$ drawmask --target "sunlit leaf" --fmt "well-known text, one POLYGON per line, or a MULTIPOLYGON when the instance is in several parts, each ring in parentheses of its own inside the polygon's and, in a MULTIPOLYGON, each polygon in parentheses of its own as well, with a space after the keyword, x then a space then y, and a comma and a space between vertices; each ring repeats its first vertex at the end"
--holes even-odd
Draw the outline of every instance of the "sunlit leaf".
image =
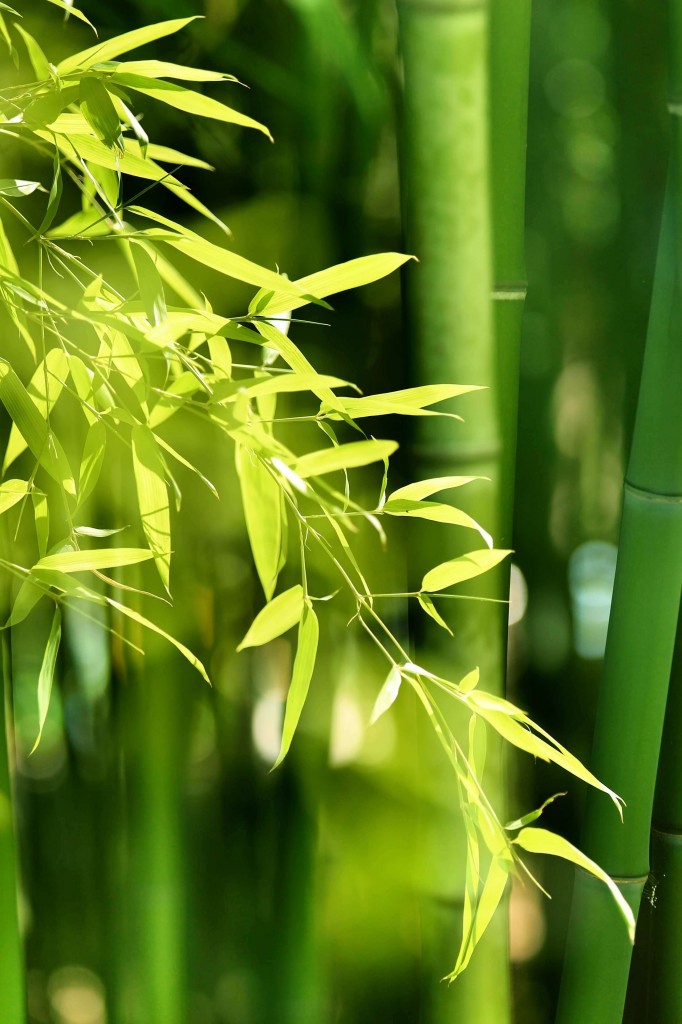
POLYGON ((305 605, 299 626, 297 647, 290 686, 287 697, 280 751, 274 765, 273 770, 281 763, 289 750, 308 692, 315 664, 319 635, 319 624, 311 603, 307 601, 305 605))
POLYGON ((142 425, 134 427, 132 432, 133 462, 141 521, 146 538, 153 552, 158 570, 165 588, 169 590, 171 553, 170 548, 171 533, 168 491, 165 479, 165 466, 156 441, 150 429, 142 425))
POLYGON ((4 513, 16 504, 27 495, 29 489, 29 485, 27 481, 19 479, 10 479, 0 484, 0 514, 4 513))
POLYGON ((0 181, 0 195, 8 197, 21 197, 30 195, 37 190, 45 191, 40 182, 17 179, 12 179, 2 178, 0 181))
POLYGON ((522 830, 514 839, 514 843, 528 852, 556 856, 572 862, 605 883, 608 887, 616 902, 626 925, 630 942, 634 944, 635 928, 635 921, 633 912, 617 885, 609 875, 593 861, 561 836, 542 828, 530 827, 522 830))
POLYGON ((80 468, 78 490, 78 503, 80 507, 93 491, 98 481, 102 466, 106 449, 107 432, 104 423, 97 419, 90 427, 86 436, 80 468))
POLYGON ((506 557, 511 554, 512 550, 484 549, 471 552, 452 560, 440 564, 428 572, 423 579, 421 589, 428 592, 439 591, 456 584, 477 577, 498 564, 506 557))
POLYGON ((108 91, 99 79, 89 76, 81 78, 79 99, 81 109, 86 119, 96 135, 107 147, 123 150, 122 136, 120 120, 108 91))
POLYGON ((264 644, 286 632, 300 621, 304 606, 304 599, 303 588, 298 584, 274 598, 258 614, 236 650, 240 651, 245 648, 264 644))
POLYGON ((32 571, 37 574, 43 571, 58 571, 66 573, 89 571, 125 566, 139 563, 154 557, 151 550, 139 548, 111 548, 80 551, 66 551, 44 557, 37 562, 32 571))
MULTIPOLYGON (((58 65, 58 71, 62 77, 79 69, 85 69, 98 62, 107 61, 146 44, 178 32, 197 18, 198 16, 171 20, 139 28, 111 38, 68 57, 58 65)), ((57 0, 50 0, 62 6, 57 0)))
POLYGON ((381 511, 388 515, 411 518, 416 518, 474 529, 479 533, 489 547, 492 548, 493 542, 492 537, 471 517, 459 509, 446 504, 424 501, 414 501, 391 496, 382 507, 381 511))
POLYGON ((437 415, 426 407, 471 391, 480 390, 477 386, 441 385, 426 385, 400 391, 357 398, 353 397, 345 397, 340 400, 345 410, 354 418, 394 414, 412 416, 437 415))
POLYGON ((286 554, 286 512, 281 488, 271 474, 252 453, 238 445, 236 451, 236 463, 240 482, 245 520, 254 561, 266 598, 270 600, 274 592, 279 572, 286 554))
POLYGON ((38 700, 39 724, 38 735, 31 751, 31 755, 39 745, 47 716, 52 688, 57 656, 61 639, 61 613, 58 605, 54 611, 53 619, 39 674, 37 694, 38 700))
POLYGON ((484 478, 471 476, 444 476, 411 483, 397 489, 389 495, 387 500, 402 500, 419 501, 441 491, 459 487, 484 478))
POLYGON ((309 453, 297 459, 292 468, 303 479, 336 471, 365 466, 372 463, 386 459, 398 449, 398 442, 371 439, 364 441, 353 442, 309 453))
POLYGON ((133 75, 151 79, 167 78, 181 80, 201 82, 214 81, 238 81, 234 76, 220 72, 199 69, 164 61, 152 60, 140 60, 136 61, 120 62, 113 69, 114 81, 121 74, 133 75))
POLYGON ((419 603, 425 612, 440 626, 444 629, 452 636, 454 635, 446 622, 436 608, 432 599, 428 594, 418 593, 418 599, 419 603))
POLYGON ((370 719, 370 725, 374 724, 392 705, 395 701, 399 693, 402 681, 402 676, 397 665, 393 665, 388 675, 377 696, 370 719))

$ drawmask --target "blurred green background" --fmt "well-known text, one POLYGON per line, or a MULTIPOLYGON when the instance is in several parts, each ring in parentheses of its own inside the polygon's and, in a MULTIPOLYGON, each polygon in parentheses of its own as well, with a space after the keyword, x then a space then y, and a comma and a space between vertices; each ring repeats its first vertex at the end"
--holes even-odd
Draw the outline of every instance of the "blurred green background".
MULTIPOLYGON (((260 600, 238 502, 218 504, 185 480, 173 586, 183 639, 205 659, 215 685, 209 692, 172 652, 147 638, 145 661, 133 662, 95 624, 69 617, 59 679, 41 746, 29 759, 36 732, 35 682, 43 650, 30 627, 13 636, 20 836, 31 1024, 360 1024, 419 1021, 417 929, 406 883, 413 821, 409 798, 411 724, 399 710, 366 728, 382 669, 340 612, 329 611, 313 693, 289 760, 275 775, 268 772, 276 751, 291 651, 285 639, 251 655, 234 650, 260 600)), ((522 353, 510 645, 510 696, 579 756, 587 757, 608 612, 623 471, 634 411, 665 171, 665 26, 661 7, 620 0, 543 0, 535 5, 532 40, 527 193, 528 296, 522 353)), ((82 7, 105 36, 160 19, 203 13, 206 19, 163 45, 164 58, 235 73, 250 89, 233 86, 229 102, 271 127, 275 146, 257 134, 156 109, 155 140, 201 156, 217 168, 211 176, 188 168, 182 177, 231 227, 237 252, 296 277, 365 253, 402 248, 398 171, 400 88, 396 16, 392 0, 83 0, 82 7)), ((399 280, 397 276, 335 301, 333 328, 301 327, 297 336, 319 370, 357 381, 367 393, 404 385, 407 375, 399 280)), ((550 903, 529 889, 514 890, 511 900, 511 940, 517 1020, 542 1024, 552 1019, 570 890, 570 868, 543 863, 542 880, 555 899, 550 903)), ((514 758, 512 812, 529 809, 566 784, 557 771, 514 758)), ((226 492, 235 485, 231 453, 205 449, 205 439, 183 435, 184 450, 226 492)), ((241 313, 249 290, 207 273, 193 279, 221 314, 241 313)), ((37 9, 29 27, 57 59, 74 37, 89 46, 85 26, 72 23, 57 37, 54 18, 37 9)), ((569 796, 547 810, 547 822, 576 842, 581 788, 572 783, 569 796)), ((107 520, 132 522, 134 496, 120 492, 113 466, 107 520)), ((403 554, 398 545, 378 569, 400 587, 403 554)), ((156 196, 165 213, 185 217, 166 196, 156 196)), ((405 610, 398 602, 390 614, 403 631, 405 610)))

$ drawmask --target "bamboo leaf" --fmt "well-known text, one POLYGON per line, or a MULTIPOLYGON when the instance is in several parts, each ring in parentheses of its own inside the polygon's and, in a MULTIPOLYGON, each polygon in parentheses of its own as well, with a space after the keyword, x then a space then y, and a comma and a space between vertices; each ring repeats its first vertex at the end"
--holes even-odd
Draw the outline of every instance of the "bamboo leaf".
POLYGON ((80 551, 64 551, 41 558, 35 565, 31 571, 38 575, 43 571, 57 571, 68 573, 98 570, 135 564, 154 558, 153 552, 147 549, 139 548, 111 548, 80 551))
POLYGON ((2 178, 0 181, 0 195, 8 197, 19 198, 30 195, 37 190, 46 191, 39 182, 26 180, 2 178))
POLYGON ((465 934, 453 972, 448 976, 448 980, 453 980, 466 969, 476 946, 483 936, 503 896, 509 875, 509 868, 500 858, 493 858, 484 884, 474 910, 468 934, 465 934))
POLYGON ((38 490, 34 489, 31 493, 34 510, 34 518, 38 550, 40 557, 44 557, 47 551, 49 539, 49 507, 47 496, 38 490))
POLYGON ((98 35, 94 26, 85 15, 85 14, 75 7, 72 0, 48 0, 48 2, 64 11, 67 17, 72 15, 86 24, 98 35))
POLYGON ((393 665, 376 699, 370 719, 370 725, 372 725, 390 708, 397 698, 399 693, 402 681, 402 677, 398 665, 393 665))
MULTIPOLYGON (((79 69, 89 68, 95 63, 109 60, 146 44, 176 33, 196 19, 197 16, 171 20, 147 26, 127 32, 95 45, 68 57, 58 65, 58 71, 62 77, 70 74, 79 69)), ((62 6, 57 0, 50 0, 62 6)))
MULTIPOLYGON (((27 392, 43 420, 47 420, 50 412, 62 393, 63 383, 67 376, 69 367, 67 358, 62 348, 54 348, 49 351, 44 359, 38 365, 28 385, 27 392)), ((27 443, 21 432, 17 423, 13 423, 11 428, 3 462, 3 472, 27 448, 27 443)))
POLYGON ((116 75, 116 83, 187 113, 255 129, 263 133, 272 141, 272 137, 266 127, 257 121, 239 112, 212 98, 163 80, 153 80, 134 74, 122 73, 116 75))
POLYGON ((107 432, 104 423, 100 420, 96 420, 90 427, 86 436, 80 468, 78 490, 78 502, 79 508, 92 493, 98 481, 102 466, 106 449, 107 432))
POLYGON ((454 635, 447 623, 442 617, 436 608, 433 601, 428 594, 418 593, 418 599, 419 603, 425 612, 440 626, 444 629, 452 636, 454 635))
POLYGON ((273 766, 273 770, 282 762, 290 747, 307 696, 316 658, 319 635, 319 626, 317 618, 310 602, 306 601, 299 627, 297 649, 293 669, 292 678, 287 697, 280 751, 273 766))
POLYGON ((245 390, 249 397, 258 397, 283 393, 290 393, 315 390, 315 388, 326 387, 330 388, 348 386, 348 382, 336 377, 319 374, 308 374, 293 373, 289 374, 281 374, 275 377, 270 377, 258 383, 248 386, 245 390))
POLYGON ((512 842, 529 852, 555 856, 572 862, 605 883, 611 892, 618 906, 627 927, 630 942, 634 944, 635 930, 635 921, 633 912, 617 885, 603 869, 564 838, 545 829, 533 827, 523 829, 512 842))
POLYGON ((283 634, 300 621, 304 607, 304 597, 302 585, 298 584, 274 598, 258 614, 237 649, 239 652, 245 648, 262 645, 283 634))
POLYGON ((404 500, 419 501, 441 491, 459 487, 484 478, 468 476, 444 476, 411 483, 397 489, 390 494, 387 500, 404 500))
POLYGON ((505 824, 505 829, 512 831, 520 829, 538 819, 543 813, 545 808, 555 801, 556 799, 567 795, 567 792, 560 792, 552 795, 542 803, 540 807, 524 815, 505 824))
POLYGON ((271 600, 277 581, 277 577, 286 555, 286 515, 283 496, 279 485, 254 454, 240 445, 236 445, 236 463, 240 483, 244 513, 251 549, 258 574, 267 600, 271 600))
POLYGON ((296 474, 303 479, 332 472, 365 466, 369 464, 387 459, 398 447, 397 442, 372 439, 367 441, 352 442, 332 448, 324 449, 309 453, 297 459, 292 468, 296 474))
POLYGON ((347 413, 355 419, 371 416, 379 416, 392 414, 411 416, 438 415, 426 407, 480 388, 473 386, 443 385, 427 385, 399 391, 357 398, 353 397, 339 399, 347 413))
POLYGON ((48 712, 57 656, 61 639, 61 611, 56 605, 49 637, 45 650, 38 680, 38 692, 39 732, 30 754, 34 753, 40 742, 48 712))
POLYGON ((381 511, 389 515, 401 517, 416 518, 474 529, 480 534, 490 549, 493 547, 493 538, 472 517, 453 506, 445 504, 423 501, 413 501, 401 498, 396 499, 392 496, 383 505, 381 511))
POLYGON ((172 635, 138 612, 110 597, 105 597, 106 603, 117 610, 122 614, 160 636, 173 645, 200 674, 210 686, 210 679, 203 664, 189 649, 172 635))
MULTIPOLYGON (((321 298, 343 291, 356 288, 376 281, 388 275, 414 257, 396 253, 383 253, 355 259, 308 276, 295 282, 300 292, 309 293, 321 298)), ((290 302, 289 293, 279 288, 269 296, 262 292, 254 298, 248 311, 269 316, 294 310, 305 304, 308 300, 302 297, 290 302)))
POLYGON ((165 588, 169 590, 170 563, 171 555, 170 548, 171 534, 168 490, 165 480, 165 466, 154 436, 148 427, 139 425, 133 428, 132 437, 133 462, 141 520, 145 535, 154 555, 158 571, 165 588))
POLYGON ((484 549, 471 552, 452 560, 442 563, 431 570, 424 576, 421 589, 428 592, 439 591, 456 584, 477 577, 501 562, 506 556, 511 554, 512 550, 484 549))
POLYGON ((89 76, 81 78, 79 98, 81 111, 97 137, 108 147, 123 152, 123 146, 120 119, 108 91, 99 79, 89 76))
POLYGON ((134 262, 140 294, 150 325, 155 326, 163 322, 167 314, 165 295, 162 281, 154 259, 154 248, 145 244, 131 243, 131 250, 134 262))
POLYGON ((38 81, 43 81, 50 78, 49 64, 45 55, 42 49, 33 36, 26 31, 22 26, 17 24, 15 27, 20 34, 23 40, 34 72, 38 81))
POLYGON ((65 454, 57 438, 49 432, 47 425, 21 382, 7 360, 0 358, 0 400, 5 406, 12 420, 17 426, 35 457, 51 476, 60 483, 68 495, 75 497, 76 492, 74 480, 65 454))
POLYGON ((173 79, 199 82, 216 81, 225 81, 238 82, 235 77, 225 73, 194 68, 170 62, 154 60, 141 60, 137 61, 118 62, 113 70, 114 81, 121 74, 139 76, 150 79, 169 78, 173 79))
POLYGON ((29 485, 27 481, 19 479, 11 479, 0 484, 0 514, 4 513, 16 504, 29 493, 29 485))

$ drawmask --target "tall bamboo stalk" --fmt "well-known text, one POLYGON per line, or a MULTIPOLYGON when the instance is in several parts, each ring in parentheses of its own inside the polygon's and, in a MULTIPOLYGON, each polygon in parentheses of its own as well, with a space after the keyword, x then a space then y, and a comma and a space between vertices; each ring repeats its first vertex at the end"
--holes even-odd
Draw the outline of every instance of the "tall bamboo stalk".
MULTIPOLYGON (((619 557, 595 731, 592 770, 627 802, 623 825, 593 793, 588 794, 583 849, 612 875, 636 913, 649 870, 649 835, 657 767, 682 585, 682 423, 678 412, 682 386, 682 325, 679 314, 676 169, 669 176, 633 444, 625 483, 619 557)), ((610 897, 582 872, 577 872, 558 1015, 560 1024, 589 1020, 593 1024, 621 1024, 632 949, 610 897)))
MULTIPOLYGON (((413 473, 425 477, 458 474, 488 477, 490 483, 476 484, 458 502, 497 536, 510 531, 512 471, 502 478, 503 446, 498 416, 515 421, 516 383, 498 409, 495 321, 492 308, 493 270, 505 297, 521 298, 523 273, 523 188, 526 135, 512 137, 524 108, 526 87, 522 75, 510 82, 509 69, 527 48, 527 4, 517 10, 504 1, 495 12, 496 31, 510 30, 510 52, 493 42, 495 125, 504 135, 494 143, 496 153, 515 165, 508 182, 500 174, 494 179, 496 212, 515 204, 507 219, 501 215, 494 250, 490 195, 488 97, 488 4, 442 0, 399 0, 400 32, 405 82, 402 184, 408 245, 421 261, 408 278, 414 373, 419 382, 452 381, 489 385, 462 412, 466 422, 453 427, 449 421, 429 420, 419 435, 414 454, 413 473)), ((424 824, 424 855, 418 871, 427 968, 443 974, 461 916, 463 878, 454 869, 461 852, 461 828, 448 769, 425 737, 422 752, 423 797, 429 818, 424 824)), ((424 1020, 504 1021, 510 1019, 506 916, 497 915, 466 973, 448 990, 438 986, 435 973, 426 983, 424 1020)), ((499 605, 458 602, 457 615, 449 617, 459 642, 451 648, 430 631, 416 654, 447 661, 449 673, 464 672, 478 664, 487 689, 502 694, 505 680, 505 618, 499 605)), ((497 318, 504 344, 500 365, 513 366, 520 325, 521 302, 500 302, 497 318)), ((425 556, 433 563, 460 552, 461 537, 447 541, 435 528, 427 539, 425 556)), ((485 783, 500 805, 504 798, 503 768, 499 748, 493 744, 485 783)), ((493 594, 507 596, 503 575, 493 594)))
MULTIPOLYGON (((8 735, 11 719, 7 714, 10 699, 11 657, 8 637, 4 634, 2 640, 2 692, 0 696, 0 1019, 22 1024, 26 1020, 23 943, 18 918, 17 895, 17 858, 14 829, 12 791, 8 735)), ((7 607, 3 601, 2 610, 7 607)))

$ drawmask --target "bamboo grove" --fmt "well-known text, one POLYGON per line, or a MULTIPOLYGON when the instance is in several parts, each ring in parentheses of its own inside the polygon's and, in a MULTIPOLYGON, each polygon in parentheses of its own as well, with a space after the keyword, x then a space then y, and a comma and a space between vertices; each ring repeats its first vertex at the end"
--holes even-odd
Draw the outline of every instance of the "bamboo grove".
MULTIPOLYGON (((36 751, 44 739, 63 664, 74 656, 79 628, 94 629, 106 649, 107 691, 134 725, 134 786, 113 775, 107 799, 122 822, 130 807, 140 828, 133 854, 145 883, 133 893, 121 879, 118 849, 107 851, 122 889, 111 928, 134 937, 135 955, 113 969, 112 1021, 184 1024, 189 1018, 182 978, 184 948, 178 753, 185 741, 183 696, 173 696, 174 674, 190 666, 200 687, 215 682, 183 626, 183 532, 179 525, 184 493, 201 489, 195 509, 211 549, 211 523, 236 510, 259 587, 258 610, 235 643, 235 665, 262 665, 284 637, 293 649, 271 778, 281 777, 306 741, 298 723, 338 670, 327 648, 328 622, 341 621, 371 649, 372 721, 416 713, 415 726, 400 733, 418 842, 408 901, 417 907, 421 1020, 506 1023, 512 1021, 507 916, 510 879, 542 890, 530 853, 567 861, 577 869, 558 1020, 562 1021, 675 1020, 682 1012, 682 992, 674 965, 679 936, 680 808, 674 784, 679 737, 682 445, 679 426, 682 356, 678 327, 680 246, 679 13, 674 8, 670 107, 673 141, 634 440, 625 485, 619 559, 590 768, 512 701, 507 686, 507 625, 517 436, 519 371, 525 298, 525 179, 531 13, 529 0, 397 0, 397 45, 402 68, 400 166, 403 233, 408 251, 361 255, 296 278, 242 256, 201 176, 209 161, 155 141, 155 116, 218 127, 271 145, 269 128, 244 112, 236 76, 163 59, 164 48, 199 31, 196 17, 185 16, 99 38, 56 60, 63 17, 92 34, 91 11, 60 0, 43 0, 55 38, 28 31, 27 7, 0 5, 0 33, 9 63, 0 97, 3 167, 17 168, 0 181, 0 309, 4 330, 0 374, 4 453, 0 496, 3 716, 0 762, 0 1010, 11 1024, 27 1023, 26 893, 22 886, 21 796, 16 767, 17 681, 32 667, 36 751), (335 296, 382 281, 401 270, 409 340, 407 386, 366 395, 335 360, 335 296), (589 793, 581 848, 537 822, 548 803, 510 820, 509 764, 516 749, 588 784, 589 793), (230 316, 203 291, 205 275, 238 284, 244 305, 230 316), (387 593, 378 563, 409 538, 405 578, 387 593), (313 334, 325 338, 325 372, 318 372, 306 349, 313 334), (145 649, 162 659, 168 679, 146 667, 145 649)), ((281 1021, 324 1018, 317 1002, 314 939, 284 922, 280 948, 298 943, 300 962, 273 984, 281 1021)), ((285 869, 284 914, 306 921, 307 888, 285 869)), ((331 7, 291 3, 311 34, 325 34, 331 7)), ((289 826, 300 846, 312 842, 300 804, 303 780, 289 826)), ((361 110, 366 82, 358 71, 356 101, 361 110)), ((123 727, 111 742, 128 758, 123 727)), ((317 167, 311 143, 307 174, 317 167)))

